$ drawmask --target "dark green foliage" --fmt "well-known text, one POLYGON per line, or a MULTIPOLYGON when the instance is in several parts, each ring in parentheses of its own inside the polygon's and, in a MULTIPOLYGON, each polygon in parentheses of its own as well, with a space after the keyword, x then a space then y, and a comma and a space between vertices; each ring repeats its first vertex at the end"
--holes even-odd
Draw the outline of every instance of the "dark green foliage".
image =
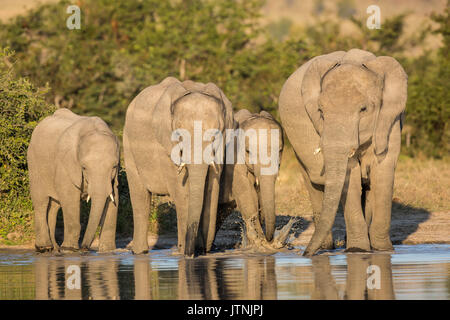
MULTIPOLYGON (((434 15, 433 19, 440 25, 435 32, 442 35, 443 42, 444 46, 438 51, 437 56, 433 58, 428 54, 415 61, 410 62, 408 66, 411 71, 409 79, 407 113, 407 122, 410 126, 412 143, 418 149, 425 155, 430 155, 436 157, 444 157, 450 155, 450 59, 449 55, 450 47, 450 28, 449 5, 446 10, 442 15, 434 15)), ((413 153, 414 149, 408 151, 413 153)))
POLYGON ((12 52, 5 49, 0 49, 0 178, 0 236, 5 237, 10 231, 27 232, 31 223, 32 214, 31 202, 29 198, 29 192, 26 154, 32 132, 38 121, 53 111, 53 107, 47 104, 44 97, 49 88, 37 89, 27 79, 16 76, 13 71, 14 59, 12 52))

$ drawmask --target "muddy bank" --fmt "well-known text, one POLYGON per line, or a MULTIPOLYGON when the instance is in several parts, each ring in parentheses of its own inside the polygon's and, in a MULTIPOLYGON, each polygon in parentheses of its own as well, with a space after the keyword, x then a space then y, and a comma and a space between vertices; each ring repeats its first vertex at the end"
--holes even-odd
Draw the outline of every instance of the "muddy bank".
MULTIPOLYGON (((394 211, 392 215, 391 230, 391 237, 393 244, 411 244, 450 243, 450 212, 433 212, 403 209, 394 211)), ((239 247, 241 240, 242 221, 239 214, 235 212, 227 218, 223 226, 218 233, 214 245, 219 248, 235 248, 239 247)), ((306 246, 308 243, 314 231, 314 226, 312 222, 312 215, 306 215, 297 217, 297 221, 291 229, 289 237, 289 243, 294 246, 306 246)), ((176 233, 158 235, 150 233, 148 237, 149 247, 152 249, 164 249, 176 246, 177 242, 177 238, 176 233)), ((334 240, 336 247, 345 246, 345 223, 343 215, 338 213, 333 230, 334 240)), ((0 244, 0 248, 19 249, 34 249, 34 243, 28 243, 20 245, 8 245, 0 244)), ((293 217, 284 215, 285 216, 277 216, 276 225, 277 229, 281 229, 293 217)), ((117 248, 125 249, 132 239, 130 238, 117 238, 117 248)), ((98 239, 95 239, 93 245, 94 249, 97 247, 98 239)))

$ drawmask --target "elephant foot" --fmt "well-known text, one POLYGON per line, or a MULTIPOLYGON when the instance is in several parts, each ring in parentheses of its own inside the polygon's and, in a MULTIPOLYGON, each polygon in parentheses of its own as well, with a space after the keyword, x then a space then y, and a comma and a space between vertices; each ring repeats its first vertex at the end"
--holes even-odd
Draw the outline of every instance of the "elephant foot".
POLYGON ((324 240, 321 245, 319 249, 324 250, 330 250, 334 249, 334 244, 333 239, 331 231, 324 240))
POLYGON ((80 249, 77 247, 66 246, 62 245, 60 248, 60 251, 64 253, 64 252, 69 253, 78 252, 80 249))
POLYGON ((374 237, 370 237, 370 242, 373 250, 378 251, 393 251, 394 249, 389 237, 380 238, 374 237))
POLYGON ((370 249, 368 250, 362 248, 356 247, 350 247, 346 249, 345 252, 348 253, 367 252, 370 252, 370 249))
POLYGON ((147 254, 149 252, 148 247, 147 245, 147 248, 143 247, 133 246, 131 250, 134 255, 147 254))
POLYGON ((53 246, 49 245, 51 246, 41 246, 35 245, 36 252, 40 253, 51 252, 53 250, 53 246))
POLYGON ((370 252, 371 248, 369 240, 367 236, 368 235, 364 236, 366 237, 362 236, 358 238, 353 238, 347 237, 347 241, 346 248, 345 252, 370 252))
POLYGON ((98 252, 104 253, 105 252, 111 252, 116 250, 116 245, 114 244, 100 244, 99 247, 98 252))
POLYGON ((309 245, 302 254, 302 256, 307 257, 311 257, 316 254, 317 250, 314 251, 309 248, 309 245))

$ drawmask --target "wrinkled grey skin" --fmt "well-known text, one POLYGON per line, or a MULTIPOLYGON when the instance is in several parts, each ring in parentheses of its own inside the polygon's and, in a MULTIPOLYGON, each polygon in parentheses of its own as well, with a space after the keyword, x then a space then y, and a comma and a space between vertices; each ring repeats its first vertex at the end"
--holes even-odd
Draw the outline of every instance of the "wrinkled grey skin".
MULTIPOLYGON (((151 194, 169 195, 176 205, 178 233, 178 246, 180 253, 190 257, 194 255, 195 251, 208 252, 211 248, 215 233, 220 179, 223 165, 197 164, 188 164, 184 167, 177 166, 171 158, 172 149, 179 142, 171 140, 172 132, 177 129, 187 129, 191 135, 191 145, 194 146, 194 121, 201 121, 203 132, 208 129, 220 129, 225 140, 225 129, 233 127, 233 113, 231 103, 217 86, 211 83, 205 84, 188 81, 181 82, 169 76, 159 84, 144 89, 130 104, 127 111, 124 133, 124 156, 133 210, 134 223, 133 252, 137 254, 148 252, 147 232, 151 198, 151 194)), ((203 141, 203 149, 212 142, 203 141)), ((195 159, 192 153, 190 159, 195 159)))
MULTIPOLYGON (((224 174, 222 177, 220 195, 220 211, 218 227, 226 218, 232 210, 234 201, 242 215, 246 228, 247 244, 252 245, 261 246, 261 239, 265 237, 266 241, 272 241, 275 229, 275 185, 278 174, 278 165, 276 173, 271 175, 261 174, 261 168, 271 166, 261 164, 259 155, 260 145, 257 145, 258 161, 256 164, 251 164, 248 157, 249 147, 249 138, 244 141, 236 141, 235 145, 235 154, 237 154, 238 143, 245 143, 246 159, 245 164, 226 165, 224 174), (261 225, 265 225, 265 234, 263 231, 261 225)), ((263 111, 258 114, 252 114, 247 109, 243 109, 234 114, 234 118, 238 128, 244 131, 253 129, 258 133, 260 129, 265 129, 268 133, 267 149, 266 154, 270 156, 271 148, 271 144, 270 133, 272 129, 279 130, 279 149, 278 164, 280 161, 284 145, 283 140, 283 134, 281 126, 268 112, 263 111)))
POLYGON ((315 220, 316 230, 304 254, 313 255, 321 246, 329 249, 332 245, 331 231, 340 199, 343 205, 347 232, 347 250, 393 250, 389 235, 394 177, 394 172, 400 150, 401 138, 401 123, 407 96, 407 76, 400 64, 391 57, 375 57, 372 53, 356 49, 346 52, 340 51, 317 57, 304 64, 288 78, 282 89, 279 99, 279 109, 282 125, 295 151, 302 168, 302 174, 311 199, 315 220))
POLYGON ((79 116, 67 109, 58 109, 53 115, 46 118, 40 122, 33 132, 27 154, 30 182, 30 190, 35 216, 36 248, 39 252, 59 248, 54 238, 57 213, 61 206, 64 219, 64 241, 62 245, 62 249, 73 251, 79 249, 80 225, 80 198, 87 199, 89 195, 92 202, 88 225, 82 243, 82 248, 88 249, 91 245, 98 227, 102 218, 103 223, 100 238, 99 251, 109 251, 115 249, 115 238, 117 211, 119 198, 118 193, 119 144, 117 139, 104 121, 97 117, 89 117, 79 116))

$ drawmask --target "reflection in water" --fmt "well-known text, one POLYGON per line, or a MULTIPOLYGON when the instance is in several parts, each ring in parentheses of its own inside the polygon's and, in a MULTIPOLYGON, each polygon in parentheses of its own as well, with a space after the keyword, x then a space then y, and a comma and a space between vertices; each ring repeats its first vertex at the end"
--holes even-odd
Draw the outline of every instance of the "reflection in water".
MULTIPOLYGON (((395 299, 392 279, 391 254, 376 254, 372 255, 364 254, 347 254, 347 275, 344 299, 351 300, 379 300, 377 299, 390 300, 395 299)), ((312 266, 314 274, 314 290, 311 298, 323 300, 328 299, 335 300, 339 298, 337 286, 331 272, 331 266, 328 256, 314 256, 312 259, 312 266)))
POLYGON ((69 300, 90 299, 135 299, 139 300, 158 299, 256 299, 349 299, 415 299, 419 298, 450 299, 450 293, 446 283, 450 281, 450 247, 445 247, 440 255, 423 257, 421 262, 417 262, 418 254, 370 254, 322 255, 308 259, 292 253, 286 253, 269 256, 263 255, 212 255, 191 259, 171 255, 169 250, 154 251, 149 255, 137 256, 127 253, 107 255, 78 255, 58 256, 31 254, 5 254, 0 252, 0 299, 65 299, 69 300))

